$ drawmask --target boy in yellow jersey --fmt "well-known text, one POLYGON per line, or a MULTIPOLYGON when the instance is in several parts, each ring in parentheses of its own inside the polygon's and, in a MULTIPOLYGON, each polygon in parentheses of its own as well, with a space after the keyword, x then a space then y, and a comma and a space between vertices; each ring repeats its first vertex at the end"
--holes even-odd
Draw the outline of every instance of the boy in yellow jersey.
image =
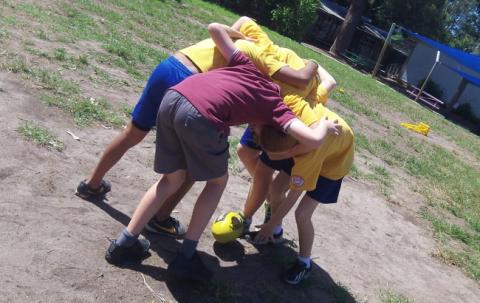
MULTIPOLYGON (((312 119, 311 108, 318 102, 325 104, 331 91, 335 88, 336 84, 335 79, 324 69, 318 65, 318 79, 315 81, 310 81, 308 85, 303 88, 298 86, 286 85, 283 83, 292 83, 286 79, 274 79, 277 84, 281 85, 282 89, 282 96, 285 102, 305 124, 310 125, 314 119, 312 119), (304 102, 302 98, 306 98, 308 102, 304 102)), ((275 59, 286 64, 294 69, 300 69, 304 64, 303 59, 290 49, 280 47, 274 44, 268 36, 254 21, 247 17, 242 17, 232 26, 237 28, 248 37, 256 40, 256 45, 265 53, 277 58, 275 59)), ((237 147, 237 153, 240 159, 249 173, 252 176, 261 150, 254 142, 251 131, 247 127, 237 147)))
MULTIPOLYGON (((89 178, 81 182, 77 188, 77 195, 85 199, 90 199, 103 196, 110 191, 110 183, 103 179, 105 175, 122 157, 129 149, 142 141, 154 124, 160 102, 166 90, 170 87, 179 83, 184 79, 194 74, 225 66, 226 62, 218 51, 210 38, 182 50, 159 64, 150 77, 141 97, 132 114, 132 120, 127 126, 107 147, 89 178)), ((237 47, 251 58, 260 70, 274 79, 282 81, 289 81, 294 86, 304 86, 317 80, 308 81, 316 72, 316 64, 311 62, 299 62, 294 69, 290 67, 285 63, 279 61, 271 52, 265 52, 255 44, 244 40, 237 40, 237 47)), ((183 236, 185 229, 178 221, 170 216, 171 212, 185 194, 192 187, 193 182, 187 179, 177 192, 170 197, 154 219, 147 225, 147 229, 153 232, 162 233, 173 236, 183 236)), ((246 26, 243 18, 242 25, 238 21, 229 33, 233 38, 245 38, 244 34, 235 29, 243 26, 242 31, 246 26)), ((307 120, 301 119, 308 124, 317 120, 311 112, 307 120)), ((251 26, 259 27, 252 21, 251 26)), ((305 102, 300 98, 297 102, 305 102)))
MULTIPOLYGON (((250 232, 247 236, 253 244, 279 243, 279 235, 275 235, 274 229, 280 225, 282 220, 297 201, 303 192, 306 192, 295 211, 295 215, 299 236, 299 254, 297 259, 284 274, 284 280, 291 284, 298 284, 309 275, 311 268, 311 252, 314 236, 314 230, 311 218, 314 211, 319 203, 326 204, 337 202, 338 197, 343 178, 349 171, 353 162, 354 148, 354 139, 352 130, 344 120, 321 104, 319 104, 313 109, 319 118, 325 116, 330 120, 337 120, 342 127, 342 133, 338 136, 329 136, 320 147, 305 154, 282 160, 272 160, 269 156, 275 159, 289 154, 296 154, 295 147, 288 153, 270 153, 276 132, 273 130, 269 132, 264 129, 260 130, 259 142, 265 151, 261 154, 258 166, 263 166, 268 169, 280 171, 277 178, 273 181, 269 188, 270 200, 273 212, 270 220, 261 226, 260 231, 250 232), (284 194, 288 188, 288 193, 284 194)), ((250 204, 260 206, 263 199, 246 201, 250 204)), ((254 185, 257 180, 255 175, 253 181, 254 185)))
MULTIPOLYGON (((318 78, 313 81, 303 90, 293 86, 282 84, 277 81, 274 81, 282 87, 282 96, 285 102, 305 124, 310 125, 317 119, 313 118, 311 109, 318 103, 326 104, 329 95, 336 86, 336 81, 327 71, 318 65, 318 78), (302 100, 302 96, 306 101, 302 100)), ((268 187, 273 175, 273 171, 267 167, 257 165, 261 151, 261 147, 256 144, 250 128, 247 128, 242 136, 237 148, 237 153, 240 159, 252 177, 256 174, 255 184, 252 184, 248 195, 254 200, 267 198, 268 187)), ((300 68, 304 62, 296 53, 289 49, 280 47, 274 44, 267 35, 257 24, 247 17, 242 17, 235 25, 246 35, 251 38, 256 39, 256 44, 262 48, 263 52, 276 56, 277 60, 285 63, 294 68, 300 68)), ((253 214, 257 211, 258 207, 249 203, 248 198, 243 211, 246 221, 246 230, 251 221, 253 214)), ((266 212, 265 220, 266 222, 269 216, 266 212)), ((281 227, 277 227, 277 232, 281 231, 281 227)), ((308 150, 301 150, 298 152, 305 152, 308 150)))

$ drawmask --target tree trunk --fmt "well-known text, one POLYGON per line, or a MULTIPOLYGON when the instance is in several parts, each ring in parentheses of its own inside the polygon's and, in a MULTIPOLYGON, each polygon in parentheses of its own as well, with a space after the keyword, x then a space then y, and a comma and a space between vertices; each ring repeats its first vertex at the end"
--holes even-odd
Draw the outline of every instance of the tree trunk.
POLYGON ((336 56, 338 56, 346 50, 349 46, 353 37, 355 30, 357 26, 361 20, 362 14, 367 4, 367 0, 353 0, 349 8, 343 23, 338 29, 336 38, 330 49, 330 53, 336 56))

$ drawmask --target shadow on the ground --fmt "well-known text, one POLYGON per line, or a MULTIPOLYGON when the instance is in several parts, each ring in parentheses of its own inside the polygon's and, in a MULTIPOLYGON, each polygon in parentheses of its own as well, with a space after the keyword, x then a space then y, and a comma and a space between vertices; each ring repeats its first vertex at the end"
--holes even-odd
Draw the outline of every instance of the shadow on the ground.
MULTIPOLYGON (((244 240, 238 240, 226 244, 214 243, 213 247, 216 257, 200 252, 200 256, 204 262, 214 273, 214 277, 209 283, 196 283, 189 281, 182 281, 168 278, 166 268, 143 264, 129 264, 121 267, 142 273, 154 279, 165 283, 175 300, 181 303, 224 302, 260 302, 265 303, 272 302, 306 302, 310 303, 317 302, 357 302, 347 289, 340 284, 335 282, 329 274, 317 264, 313 262, 311 276, 299 285, 295 286, 284 283, 281 279, 281 274, 287 265, 296 259, 296 253, 288 241, 284 245, 252 246, 244 240), (227 262, 234 262, 235 266, 221 267, 217 258, 227 262), (256 250, 256 252, 246 254, 246 247, 250 250, 256 250)), ((180 246, 180 241, 169 237, 156 235, 146 232, 142 234, 152 243, 151 250, 159 255, 167 263, 172 261, 180 246)), ((128 224, 130 217, 106 203, 104 199, 95 199, 90 201, 113 218, 124 225, 128 224)))

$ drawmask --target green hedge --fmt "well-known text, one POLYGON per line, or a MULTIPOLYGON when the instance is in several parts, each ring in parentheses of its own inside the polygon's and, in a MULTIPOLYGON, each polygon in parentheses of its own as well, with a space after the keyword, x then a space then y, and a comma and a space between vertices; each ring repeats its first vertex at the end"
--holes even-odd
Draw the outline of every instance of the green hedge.
POLYGON ((267 0, 263 1, 255 0, 208 0, 233 10, 240 14, 254 18, 260 23, 280 33, 298 41, 302 39, 309 27, 316 21, 317 17, 318 0, 267 0))

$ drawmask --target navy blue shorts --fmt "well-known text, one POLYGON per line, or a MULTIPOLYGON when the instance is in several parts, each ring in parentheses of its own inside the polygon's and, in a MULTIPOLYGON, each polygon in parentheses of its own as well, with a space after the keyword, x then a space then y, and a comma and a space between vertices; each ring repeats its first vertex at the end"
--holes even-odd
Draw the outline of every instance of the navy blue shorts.
POLYGON ((167 89, 179 83, 193 74, 190 70, 174 57, 170 55, 170 57, 161 62, 153 71, 150 76, 141 96, 132 113, 132 123, 138 128, 144 131, 149 131, 156 123, 157 114, 161 102, 167 89))
POLYGON ((253 136, 253 132, 251 131, 250 127, 247 127, 244 132, 240 140, 240 144, 247 147, 261 151, 262 149, 254 140, 253 136))
MULTIPOLYGON (((320 176, 319 177, 315 189, 311 191, 307 191, 306 195, 322 204, 329 204, 337 202, 343 178, 337 180, 333 180, 320 176)), ((260 160, 266 165, 271 168, 279 171, 283 171, 289 175, 290 175, 293 167, 294 163, 293 158, 281 160, 271 160, 264 151, 260 156, 260 160)))

